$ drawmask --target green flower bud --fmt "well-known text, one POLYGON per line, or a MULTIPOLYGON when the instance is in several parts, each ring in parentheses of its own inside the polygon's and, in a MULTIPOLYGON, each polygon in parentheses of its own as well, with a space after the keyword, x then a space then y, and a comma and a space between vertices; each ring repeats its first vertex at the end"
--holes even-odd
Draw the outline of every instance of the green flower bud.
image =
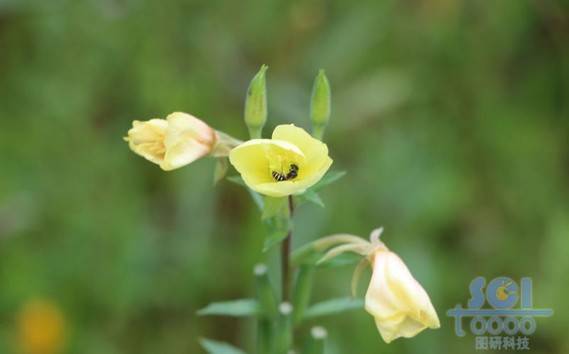
POLYGON ((244 119, 249 131, 251 138, 261 138, 262 133, 262 129, 267 119, 267 99, 266 86, 265 73, 269 66, 263 65, 251 81, 247 93, 245 105, 244 119))
POLYGON ((328 79, 327 78, 323 69, 321 69, 315 79, 312 92, 310 114, 313 127, 313 136, 319 139, 322 139, 326 127, 329 121, 331 110, 331 91, 328 79))

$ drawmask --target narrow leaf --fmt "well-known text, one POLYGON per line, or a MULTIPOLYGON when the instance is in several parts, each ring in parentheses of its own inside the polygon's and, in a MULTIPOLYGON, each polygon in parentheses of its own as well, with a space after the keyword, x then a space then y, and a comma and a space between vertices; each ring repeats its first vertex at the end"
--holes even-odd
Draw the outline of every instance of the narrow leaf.
POLYGON ((224 316, 240 317, 247 316, 252 316, 256 315, 259 311, 258 304, 256 300, 252 299, 241 299, 232 301, 212 303, 208 305, 204 308, 199 310, 197 314, 201 316, 211 315, 224 316))
POLYGON ((233 175, 235 176, 228 176, 226 179, 229 181, 238 185, 246 187, 246 185, 244 181, 241 176, 237 175, 233 175))
POLYGON ((265 240, 264 247, 263 251, 266 252, 273 246, 286 238, 289 232, 292 227, 292 222, 288 217, 275 217, 264 220, 264 222, 268 230, 265 240))
POLYGON ((246 354, 244 351, 227 343, 218 341, 214 341, 209 339, 204 339, 199 340, 201 345, 209 354, 246 354))
POLYGON ((263 206, 264 206, 262 215, 262 219, 267 219, 273 217, 288 217, 288 199, 284 197, 278 198, 265 196, 263 199, 263 206))
POLYGON ((304 193, 296 198, 298 202, 298 204, 302 204, 306 202, 309 202, 317 205, 321 207, 325 207, 324 203, 318 194, 318 193, 313 190, 309 189, 304 193))
POLYGON ((364 305, 364 301, 361 299, 356 299, 350 297, 346 298, 341 298, 333 299, 318 303, 309 308, 305 313, 304 319, 310 319, 318 317, 336 314, 347 311, 352 310, 359 309, 363 309, 364 305))
POLYGON ((316 191, 317 191, 330 184, 335 182, 340 179, 346 175, 346 171, 329 171, 321 180, 312 187, 311 186, 311 190, 316 191))
POLYGON ((216 161, 214 173, 214 182, 213 180, 214 185, 216 184, 224 178, 228 170, 229 164, 227 158, 218 158, 216 161))
POLYGON ((241 176, 237 175, 233 176, 230 176, 226 178, 227 180, 240 186, 241 186, 245 187, 258 208, 258 209, 262 211, 264 207, 264 203, 263 198, 260 194, 252 190, 248 187, 244 181, 241 176))

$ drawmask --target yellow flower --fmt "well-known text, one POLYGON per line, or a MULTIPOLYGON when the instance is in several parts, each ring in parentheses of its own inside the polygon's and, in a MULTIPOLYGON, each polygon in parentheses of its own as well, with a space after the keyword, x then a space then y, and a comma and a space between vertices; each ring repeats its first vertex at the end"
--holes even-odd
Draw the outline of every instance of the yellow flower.
POLYGON ((26 304, 19 316, 19 335, 21 350, 26 354, 53 354, 60 353, 63 347, 65 341, 64 330, 64 321, 63 316, 57 307, 53 304, 49 302, 41 300, 35 300, 26 304))
POLYGON ((395 253, 383 248, 379 248, 370 256, 373 264, 373 275, 365 299, 365 310, 373 316, 380 334, 386 343, 390 342, 400 337, 413 337, 426 328, 440 328, 440 322, 428 295, 419 283, 413 277, 404 263, 395 253))
POLYGON ((279 197, 300 194, 320 180, 332 164, 332 160, 328 155, 327 145, 315 139, 302 129, 291 124, 277 126, 273 132, 272 139, 253 139, 238 146, 231 151, 229 157, 231 163, 241 175, 244 181, 252 190, 271 197, 279 197))
POLYGON ((182 167, 194 161, 211 153, 216 145, 218 138, 216 131, 199 119, 186 113, 176 112, 169 115, 165 119, 152 119, 148 121, 134 121, 132 126, 124 140, 129 143, 129 147, 137 154, 158 165, 164 170, 168 171, 182 167))
POLYGON ((353 235, 345 234, 331 235, 315 241, 312 246, 314 250, 319 251, 331 248, 318 263, 325 262, 345 252, 356 252, 364 257, 354 273, 352 284, 352 291, 355 296, 355 290, 362 271, 368 263, 372 265, 373 271, 371 280, 365 298, 365 310, 374 317, 377 328, 384 341, 388 343, 400 337, 413 337, 426 328, 439 328, 440 324, 437 314, 428 295, 422 287, 415 279, 399 256, 391 251, 379 240, 383 227, 372 231, 369 241, 353 235))

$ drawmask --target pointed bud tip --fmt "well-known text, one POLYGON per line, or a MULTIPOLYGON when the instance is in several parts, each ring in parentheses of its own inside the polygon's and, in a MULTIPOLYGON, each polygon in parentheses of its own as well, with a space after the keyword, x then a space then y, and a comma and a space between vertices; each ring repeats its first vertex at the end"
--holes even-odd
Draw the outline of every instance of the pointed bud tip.
POLYGON ((248 88, 245 103, 244 119, 250 133, 251 138, 260 138, 262 134, 262 129, 267 119, 267 99, 266 86, 265 73, 268 68, 268 65, 262 65, 251 81, 248 88))
POLYGON ((331 88, 324 69, 319 69, 318 73, 313 84, 311 101, 310 114, 313 126, 313 134, 319 138, 323 135, 325 129, 329 121, 331 110, 331 88))

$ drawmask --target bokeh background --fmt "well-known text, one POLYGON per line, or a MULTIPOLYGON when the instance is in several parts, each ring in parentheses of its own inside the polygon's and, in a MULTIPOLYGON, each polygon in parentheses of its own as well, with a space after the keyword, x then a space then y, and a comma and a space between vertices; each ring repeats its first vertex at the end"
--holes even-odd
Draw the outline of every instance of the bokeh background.
MULTIPOLYGON (((196 317, 195 312, 210 301, 252 296, 252 266, 260 260, 264 230, 255 207, 244 189, 228 182, 212 185, 214 160, 206 159, 169 174, 130 152, 122 139, 133 120, 161 117, 176 110, 190 112, 236 137, 247 137, 242 121, 243 101, 249 80, 262 64, 269 64, 268 79, 270 121, 266 133, 279 123, 292 122, 307 129, 310 88, 318 68, 325 68, 333 88, 333 117, 326 136, 337 169, 349 174, 322 194, 326 209, 306 205, 297 212, 295 246, 339 230, 365 236, 375 227, 385 226, 384 241, 398 252, 431 295, 443 328, 387 345, 382 342, 371 319, 363 310, 320 321, 329 331, 328 353, 474 353, 474 337, 457 338, 445 311, 459 303, 466 305, 469 282, 476 276, 534 277, 534 305, 554 308, 555 317, 540 320, 530 344, 533 353, 569 353, 569 281, 569 123, 569 16, 567 3, 544 0, 461 1, 443 0, 278 1, 256 0, 233 1, 67 0, 34 1, 0 0, 0 354, 20 353, 19 318, 32 299, 44 299, 60 310, 65 322, 66 353, 101 354, 202 353, 197 339, 207 337, 239 344, 252 352, 254 324, 247 320, 196 317)), ((352 266, 320 271, 313 299, 318 300, 348 295, 352 266)))

